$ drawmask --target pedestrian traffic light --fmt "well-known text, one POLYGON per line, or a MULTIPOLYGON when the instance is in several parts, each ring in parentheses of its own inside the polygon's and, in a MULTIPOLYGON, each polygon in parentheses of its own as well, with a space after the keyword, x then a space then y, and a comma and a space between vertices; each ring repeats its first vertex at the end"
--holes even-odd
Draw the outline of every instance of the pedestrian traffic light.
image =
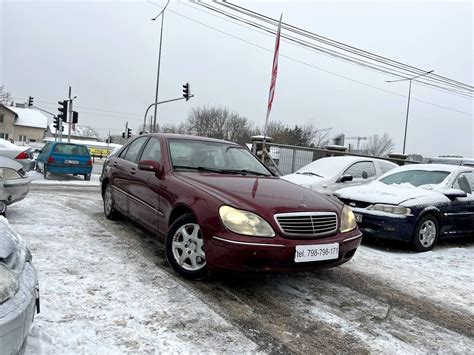
POLYGON ((28 103, 28 107, 32 107, 33 105, 34 98, 31 96, 29 96, 28 103))
POLYGON ((66 100, 62 101, 58 101, 58 104, 61 106, 57 109, 60 113, 59 115, 58 113, 58 118, 62 120, 63 122, 67 122, 67 121, 68 101, 66 100))
POLYGON ((127 130, 127 138, 130 138, 132 135, 132 130, 133 129, 129 128, 127 130))
POLYGON ((54 116, 53 120, 54 124, 53 122, 53 126, 57 131, 59 128, 59 117, 55 116, 54 116))
POLYGON ((73 111, 72 114, 72 123, 74 124, 78 123, 78 113, 77 111, 73 111))
POLYGON ((190 91, 190 87, 189 83, 187 83, 183 85, 183 96, 186 100, 187 101, 189 100, 191 96, 190 91))

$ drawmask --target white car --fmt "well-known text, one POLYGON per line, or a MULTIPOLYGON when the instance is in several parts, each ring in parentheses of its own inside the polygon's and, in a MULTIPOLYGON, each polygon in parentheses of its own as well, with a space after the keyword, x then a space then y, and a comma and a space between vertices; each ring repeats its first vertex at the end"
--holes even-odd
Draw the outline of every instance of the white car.
POLYGON ((399 166, 386 160, 370 158, 351 156, 339 156, 333 157, 321 158, 303 167, 294 173, 288 175, 282 176, 283 179, 325 194, 330 194, 339 189, 350 186, 366 184, 374 180, 389 171, 399 166))
POLYGON ((34 170, 36 161, 33 156, 33 149, 27 147, 19 146, 8 141, 0 138, 0 157, 3 157, 15 160, 23 166, 24 171, 29 171, 34 170))

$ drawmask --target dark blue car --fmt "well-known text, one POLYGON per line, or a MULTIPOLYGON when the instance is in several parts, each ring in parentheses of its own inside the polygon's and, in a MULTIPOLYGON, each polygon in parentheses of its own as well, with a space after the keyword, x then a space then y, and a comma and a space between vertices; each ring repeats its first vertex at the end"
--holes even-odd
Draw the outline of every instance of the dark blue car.
POLYGON ((37 159, 37 169, 43 172, 45 179, 49 178, 50 174, 64 174, 83 175, 85 180, 90 180, 92 168, 92 163, 90 154, 87 147, 85 145, 69 143, 56 142, 52 142, 46 144, 40 152, 37 159))
POLYGON ((368 185, 345 188, 337 191, 333 194, 352 208, 361 231, 367 235, 410 242, 416 251, 427 251, 432 249, 440 238, 463 236, 474 236, 474 168, 434 164, 419 164, 400 167, 392 170, 368 185))

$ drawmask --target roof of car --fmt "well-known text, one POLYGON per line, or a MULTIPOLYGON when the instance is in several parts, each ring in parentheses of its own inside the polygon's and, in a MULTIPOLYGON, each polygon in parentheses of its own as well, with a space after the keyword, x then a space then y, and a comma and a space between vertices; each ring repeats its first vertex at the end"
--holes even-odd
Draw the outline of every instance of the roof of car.
POLYGON ((348 163, 350 163, 358 161, 381 161, 397 165, 396 164, 384 159, 374 158, 370 157, 358 156, 350 156, 347 155, 343 156, 339 156, 320 158, 323 159, 335 159, 343 161, 345 161, 348 163))
POLYGON ((469 170, 470 168, 465 167, 461 166, 444 164, 414 164, 412 165, 407 165, 401 166, 392 170, 389 172, 390 174, 399 171, 415 170, 436 171, 446 171, 452 173, 452 172, 469 170))
POLYGON ((154 136, 161 137, 167 139, 177 139, 194 140, 207 141, 223 143, 237 145, 239 144, 235 143, 229 141, 211 138, 199 136, 189 135, 180 134, 158 133, 148 133, 146 134, 141 135, 144 136, 154 136))

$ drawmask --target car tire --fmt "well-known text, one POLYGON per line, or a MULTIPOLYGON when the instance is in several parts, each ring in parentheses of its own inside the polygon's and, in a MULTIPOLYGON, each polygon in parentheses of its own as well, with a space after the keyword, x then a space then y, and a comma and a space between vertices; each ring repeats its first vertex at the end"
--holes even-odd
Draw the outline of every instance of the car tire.
POLYGON ((412 239, 412 243, 415 250, 419 252, 425 252, 433 249, 437 242, 439 237, 440 230, 438 220, 431 213, 420 218, 416 225, 412 239))
POLYGON ((107 184, 105 188, 103 196, 104 210, 104 214, 107 219, 111 220, 115 220, 117 219, 119 215, 114 206, 114 201, 112 192, 112 188, 110 184, 107 184))
POLYGON ((167 259, 172 268, 179 274, 185 278, 193 280, 204 279, 210 275, 206 262, 203 242, 203 238, 200 226, 196 222, 194 218, 191 214, 185 214, 177 219, 170 228, 167 234, 165 242, 165 250, 167 259))
POLYGON ((91 177, 91 175, 89 174, 84 174, 84 178, 86 181, 90 181, 91 177))

